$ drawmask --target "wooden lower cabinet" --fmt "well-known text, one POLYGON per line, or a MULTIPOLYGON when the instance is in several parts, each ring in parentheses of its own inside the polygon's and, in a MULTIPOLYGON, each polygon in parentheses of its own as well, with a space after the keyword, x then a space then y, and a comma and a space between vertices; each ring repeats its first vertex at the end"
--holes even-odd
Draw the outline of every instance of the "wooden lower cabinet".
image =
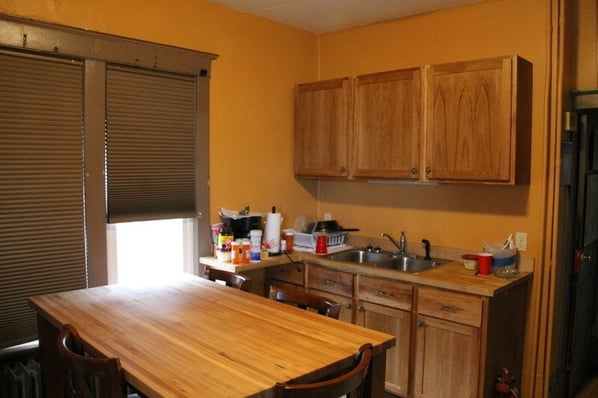
POLYGON ((502 367, 507 368, 516 382, 521 380, 521 367, 528 295, 528 282, 512 284, 494 296, 490 297, 404 282, 393 279, 347 272, 309 263, 298 272, 297 265, 276 267, 267 272, 268 282, 273 283, 286 283, 330 298, 342 304, 340 319, 396 336, 396 345, 387 352, 387 362, 385 386, 388 392, 407 398, 478 398, 490 398, 494 396, 495 379, 502 367))
POLYGON ((480 328, 418 314, 417 321, 415 343, 416 349, 414 379, 414 397, 447 398, 472 398, 477 397, 478 384, 480 337, 480 328))
POLYGON ((396 336, 396 345, 387 351, 387 356, 385 386, 386 390, 394 394, 404 396, 408 396, 409 373, 410 334, 411 324, 411 313, 407 311, 397 309, 377 304, 359 301, 356 308, 356 324, 363 326, 368 328, 396 336))
POLYGON ((266 281, 264 288, 264 296, 268 298, 270 285, 274 284, 278 285, 304 289, 305 269, 305 265, 302 263, 291 263, 282 265, 270 267, 267 268, 265 273, 266 281))

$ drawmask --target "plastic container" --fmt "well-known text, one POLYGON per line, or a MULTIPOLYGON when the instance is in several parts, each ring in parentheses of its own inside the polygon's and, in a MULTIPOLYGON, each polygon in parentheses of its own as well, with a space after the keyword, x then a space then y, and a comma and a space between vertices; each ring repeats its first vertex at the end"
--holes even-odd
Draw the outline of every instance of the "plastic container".
POLYGON ((495 276, 508 279, 519 277, 518 264, 518 257, 517 248, 505 248, 500 244, 485 244, 484 251, 493 254, 492 268, 492 272, 495 276))
POLYGON ((231 244, 233 240, 233 236, 229 229, 225 227, 223 227, 220 232, 217 239, 216 256, 219 261, 226 262, 231 262, 231 244))
POLYGON ((249 264, 250 262, 250 252, 251 244, 249 239, 242 239, 241 244, 241 264, 249 264))
POLYGON ((240 242, 238 241, 234 241, 232 242, 231 243, 231 263, 234 264, 240 264, 241 262, 241 257, 240 242))
POLYGON ((469 270, 470 271, 477 271, 478 269, 478 255, 476 254, 465 254, 461 256, 464 264, 465 269, 469 270))
POLYGON ((251 230, 249 235, 250 243, 250 262, 261 262, 262 240, 262 230, 251 230))
POLYGON ((285 240, 286 252, 287 254, 291 254, 295 251, 293 249, 294 247, 294 232, 290 231, 285 231, 285 240))

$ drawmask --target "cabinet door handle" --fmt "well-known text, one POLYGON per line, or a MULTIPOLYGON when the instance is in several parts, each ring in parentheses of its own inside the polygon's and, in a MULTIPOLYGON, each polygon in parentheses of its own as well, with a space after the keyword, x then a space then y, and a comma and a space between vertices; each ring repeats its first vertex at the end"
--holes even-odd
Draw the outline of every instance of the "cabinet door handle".
POLYGON ((418 320, 416 324, 417 327, 420 328, 424 326, 424 322, 422 320, 418 320))
POLYGON ((348 303, 347 303, 343 306, 347 309, 351 309, 352 307, 352 305, 348 303))
POLYGON ((425 172, 426 174, 430 174, 432 172, 432 168, 428 166, 428 167, 425 168, 425 172))
POLYGON ((341 166, 340 168, 340 172, 343 173, 347 172, 346 171, 346 167, 345 166, 341 166))
POLYGON ((358 306, 357 310, 361 312, 365 311, 365 308, 364 307, 360 305, 361 306, 358 306))
POLYGON ((441 311, 452 313, 456 313, 457 311, 457 309, 455 307, 442 305, 440 308, 441 311))
POLYGON ((415 167, 414 167, 410 169, 411 174, 416 175, 418 173, 418 169, 415 167))

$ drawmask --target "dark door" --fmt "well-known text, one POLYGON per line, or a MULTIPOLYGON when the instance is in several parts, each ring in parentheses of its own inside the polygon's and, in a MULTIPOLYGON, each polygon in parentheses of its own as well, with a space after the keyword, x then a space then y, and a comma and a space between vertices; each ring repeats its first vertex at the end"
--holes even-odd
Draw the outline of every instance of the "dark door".
POLYGON ((598 374, 598 364, 596 360, 598 351, 597 326, 598 326, 596 264, 598 245, 598 102, 596 108, 578 109, 578 150, 577 171, 576 182, 576 196, 574 204, 573 243, 574 250, 572 262, 571 291, 571 306, 569 328, 568 361, 569 375, 569 397, 574 396, 588 378, 598 374))

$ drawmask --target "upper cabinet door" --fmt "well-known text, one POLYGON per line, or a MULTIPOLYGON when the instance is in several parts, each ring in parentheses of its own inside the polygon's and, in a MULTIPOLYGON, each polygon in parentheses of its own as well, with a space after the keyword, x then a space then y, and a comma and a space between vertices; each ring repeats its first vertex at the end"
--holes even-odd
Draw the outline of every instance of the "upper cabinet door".
POLYGON ((348 164, 348 155, 351 124, 352 104, 352 80, 348 78, 343 78, 296 85, 295 92, 295 102, 294 167, 295 175, 299 177, 347 177, 349 173, 348 164))
POLYGON ((355 106, 354 131, 351 172, 353 177, 378 178, 418 179, 420 162, 421 111, 422 107, 421 84, 421 68, 413 68, 358 76, 355 80, 355 106))
MULTIPOLYGON (((427 83, 425 171, 427 180, 514 184, 516 180, 516 167, 517 151, 523 152, 529 139, 529 113, 529 104, 531 81, 531 65, 519 57, 502 57, 466 62, 429 66, 427 83), (517 148, 517 139, 520 139, 521 148, 517 148)), ((526 167, 521 164, 517 167, 526 167)))

